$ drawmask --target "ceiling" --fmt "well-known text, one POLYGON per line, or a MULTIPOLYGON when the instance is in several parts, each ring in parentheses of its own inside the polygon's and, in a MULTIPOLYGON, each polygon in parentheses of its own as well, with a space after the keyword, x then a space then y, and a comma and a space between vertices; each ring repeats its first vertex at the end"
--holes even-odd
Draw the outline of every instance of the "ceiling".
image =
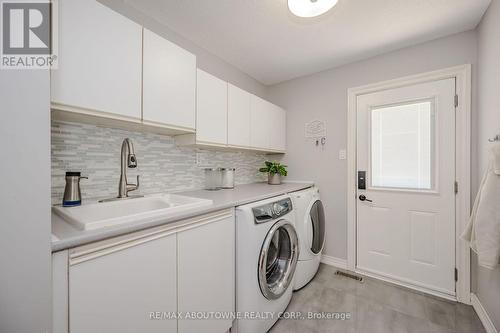
POLYGON ((264 84, 269 85, 328 69, 408 46, 475 28, 491 0, 341 0, 333 10, 317 18, 305 19, 296 17, 289 13, 286 0, 125 0, 129 5, 160 22, 175 32, 238 68, 264 84))

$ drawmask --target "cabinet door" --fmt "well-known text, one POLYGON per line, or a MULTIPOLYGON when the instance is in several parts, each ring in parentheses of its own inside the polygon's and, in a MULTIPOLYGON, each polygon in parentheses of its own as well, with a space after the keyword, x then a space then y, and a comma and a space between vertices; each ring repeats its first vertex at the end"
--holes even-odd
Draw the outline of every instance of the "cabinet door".
POLYGON ((269 114, 270 116, 270 103, 252 94, 251 103, 251 114, 250 129, 251 133, 250 138, 250 145, 253 147, 263 149, 270 149, 270 136, 271 124, 269 114))
POLYGON ((246 147, 250 147, 250 112, 251 94, 233 85, 229 84, 228 85, 228 144, 236 146, 246 147))
POLYGON ((128 247, 127 243, 116 245, 119 249, 107 249, 108 253, 104 254, 105 250, 96 249, 95 256, 87 255, 89 259, 84 261, 80 260, 72 264, 70 259, 69 276, 69 320, 71 333, 108 333, 112 332, 129 333, 157 333, 177 332, 177 319, 151 319, 151 312, 174 313, 177 309, 177 302, 176 285, 177 281, 176 260, 176 234, 157 239, 150 240, 136 245, 132 244, 128 247))
POLYGON ((144 28, 143 99, 143 119, 146 121, 190 129, 195 129, 196 70, 196 56, 167 40, 144 28))
POLYGON ((94 0, 65 0, 59 2, 59 61, 58 69, 51 70, 51 102, 59 104, 97 111, 101 111, 120 116, 137 119, 141 119, 141 75, 142 53, 142 30, 141 26, 94 0))
MULTIPOLYGON (((178 234, 178 253, 179 257, 178 294, 179 299, 178 308, 181 313, 192 312, 221 312, 228 314, 235 311, 235 241, 234 216, 231 212, 229 217, 178 234)), ((194 332, 215 333, 225 332, 232 326, 232 320, 211 319, 203 320, 179 320, 178 333, 190 333, 194 332)))
POLYGON ((272 105, 270 109, 270 122, 271 126, 270 133, 270 149, 280 151, 285 151, 286 147, 286 111, 276 105, 272 105))
POLYGON ((52 254, 52 310, 52 333, 68 333, 68 250, 57 252, 52 254))
POLYGON ((196 140, 202 143, 227 144, 227 82, 219 79, 199 69, 197 71, 197 101, 196 134, 196 140))
POLYGON ((279 113, 280 115, 278 124, 279 132, 279 137, 277 142, 277 146, 278 150, 285 152, 287 147, 286 143, 287 139, 287 113, 285 109, 279 108, 279 113))

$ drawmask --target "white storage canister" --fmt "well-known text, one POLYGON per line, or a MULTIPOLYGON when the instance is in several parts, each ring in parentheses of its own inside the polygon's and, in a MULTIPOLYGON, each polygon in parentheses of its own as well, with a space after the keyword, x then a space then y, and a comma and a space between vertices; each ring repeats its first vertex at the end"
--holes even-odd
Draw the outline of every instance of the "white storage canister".
POLYGON ((222 168, 221 170, 222 176, 221 187, 225 189, 230 189, 234 188, 234 184, 235 168, 222 168))
POLYGON ((221 187, 222 177, 221 179, 222 172, 220 168, 206 168, 205 171, 205 189, 208 190, 219 190, 221 187))

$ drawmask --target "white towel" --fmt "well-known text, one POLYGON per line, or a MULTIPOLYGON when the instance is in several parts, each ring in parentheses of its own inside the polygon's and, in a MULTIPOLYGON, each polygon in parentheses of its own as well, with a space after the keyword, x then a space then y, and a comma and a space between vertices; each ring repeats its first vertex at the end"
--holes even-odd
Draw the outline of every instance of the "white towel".
POLYGON ((495 142, 495 143, 491 149, 491 153, 493 156, 493 161, 494 159, 493 165, 493 169, 495 173, 495 174, 500 175, 500 142, 495 142))
POLYGON ((491 154, 488 168, 481 183, 474 205, 468 225, 461 238, 469 242, 472 249, 477 253, 479 265, 494 270, 499 263, 500 255, 500 176, 494 172, 495 163, 495 155, 491 154))

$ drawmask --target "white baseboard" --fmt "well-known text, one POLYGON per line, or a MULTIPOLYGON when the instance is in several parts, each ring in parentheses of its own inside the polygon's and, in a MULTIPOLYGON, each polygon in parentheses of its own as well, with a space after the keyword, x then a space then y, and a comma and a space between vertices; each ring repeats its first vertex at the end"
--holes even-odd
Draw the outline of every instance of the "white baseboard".
POLYGON ((389 275, 384 274, 380 272, 370 270, 361 268, 358 267, 354 272, 357 274, 368 277, 378 280, 383 281, 390 284, 403 287, 412 290, 426 294, 429 294, 441 298, 456 302, 457 300, 456 296, 447 293, 447 291, 443 290, 442 291, 433 289, 429 286, 417 284, 413 281, 403 279, 389 275))
POLYGON ((327 265, 333 266, 337 268, 347 270, 347 260, 330 256, 324 255, 322 255, 321 259, 321 263, 323 263, 327 265))
POLYGON ((471 303, 478 316, 482 323, 487 333, 498 333, 498 332, 490 318, 488 314, 484 308, 476 294, 472 293, 471 294, 471 303))

